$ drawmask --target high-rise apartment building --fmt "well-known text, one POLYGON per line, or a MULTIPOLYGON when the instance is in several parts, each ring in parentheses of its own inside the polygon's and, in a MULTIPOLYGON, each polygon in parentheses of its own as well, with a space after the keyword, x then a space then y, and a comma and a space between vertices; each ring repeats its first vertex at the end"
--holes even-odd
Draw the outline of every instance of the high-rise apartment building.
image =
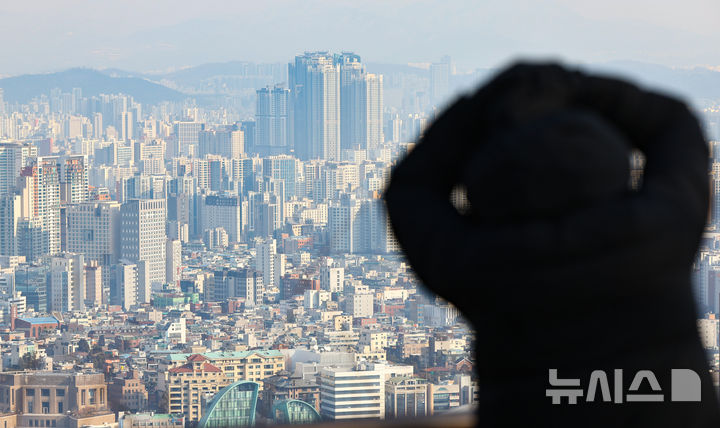
POLYGON ((384 131, 384 101, 383 76, 378 74, 366 74, 365 79, 365 92, 366 100, 364 104, 365 131, 366 150, 372 150, 377 149, 381 144, 385 142, 384 131))
POLYGON ((2 142, 0 145, 0 194, 5 194, 14 192, 18 184, 18 178, 22 169, 27 165, 29 158, 37 156, 37 147, 31 144, 14 142, 2 142))
POLYGON ((180 239, 170 239, 168 238, 166 242, 166 282, 170 284, 176 285, 180 279, 181 265, 182 260, 181 255, 182 246, 180 239))
POLYGON ((201 226, 203 231, 220 227, 224 228, 227 233, 230 242, 237 242, 241 239, 243 231, 243 202, 240 196, 225 194, 203 196, 204 202, 201 206, 201 226))
POLYGON ((120 216, 121 204, 116 201, 93 201, 69 205, 67 212, 67 245, 68 251, 86 254, 86 260, 96 260, 102 266, 108 266, 117 262, 120 256, 120 216))
POLYGON ((246 195, 248 191, 254 190, 254 180, 255 176, 254 167, 254 159, 245 157, 238 159, 231 159, 230 164, 230 180, 234 182, 234 186, 237 190, 238 194, 246 195))
POLYGON ((290 90, 280 86, 276 86, 272 88, 268 87, 257 90, 256 113, 256 134, 254 151, 261 156, 265 156, 286 153, 290 150, 291 135, 293 131, 290 116, 291 103, 290 90))
POLYGON ((23 185, 22 194, 23 199, 27 205, 28 218, 33 221, 35 228, 39 228, 39 234, 32 234, 40 241, 31 243, 37 255, 53 255, 59 253, 61 248, 60 223, 60 169, 59 158, 52 156, 45 156, 32 158, 29 166, 25 167, 20 174, 23 185))
POLYGON ((94 260, 86 261, 85 270, 85 280, 86 284, 85 301, 86 306, 96 307, 108 301, 104 299, 103 282, 102 278, 103 274, 103 267, 99 265, 97 261, 94 260))
POLYGON ((89 192, 88 161, 86 155, 70 155, 63 158, 61 162, 62 170, 61 199, 64 203, 72 204, 84 202, 89 199, 89 192))
POLYGON ((220 130, 201 130, 198 134, 198 156, 202 157, 211 154, 218 155, 230 159, 241 157, 244 152, 244 134, 242 130, 225 129, 220 130))
POLYGON ((333 201, 328 210, 328 236, 330 243, 330 249, 331 253, 354 253, 363 252, 364 248, 363 236, 364 228, 363 216, 361 216, 361 201, 356 199, 353 195, 343 194, 339 201, 333 201))
MULTIPOLYGON (((166 199, 131 199, 121 205, 121 257, 133 262, 144 261, 146 265, 146 281, 154 287, 158 287, 165 283, 166 263, 166 199)), ((149 295, 141 297, 143 302, 149 303, 149 295)))
POLYGON ((103 114, 99 112, 93 114, 92 119, 93 117, 93 138, 100 139, 104 135, 103 118, 103 114))
POLYGON ((85 270, 85 259, 83 254, 73 253, 65 253, 50 258, 50 272, 48 292, 49 296, 49 310, 61 312, 82 311, 85 309, 85 295, 86 291, 85 270))
POLYGON ((340 65, 340 96, 341 128, 341 149, 359 148, 365 150, 371 150, 377 148, 379 144, 383 143, 383 75, 367 74, 358 55, 351 53, 342 53, 337 57, 337 61, 340 65))
POLYGON ((113 282, 110 299, 113 304, 121 306, 123 309, 128 310, 139 302, 140 298, 140 290, 141 285, 138 265, 128 260, 122 259, 119 263, 113 266, 113 282))
POLYGON ((20 195, 9 193, 0 195, 0 255, 13 256, 18 255, 18 231, 19 223, 22 217, 22 212, 21 208, 22 200, 20 195))
POLYGON ((206 290, 206 300, 210 301, 221 302, 229 298, 233 297, 244 298, 246 307, 252 307, 262 304, 264 298, 265 290, 262 273, 252 269, 224 269, 215 271, 213 280, 206 290))
POLYGON ((262 170, 264 178, 271 179, 282 180, 284 187, 284 193, 287 200, 297 195, 296 190, 296 186, 301 176, 302 163, 296 158, 288 155, 279 155, 277 156, 269 156, 262 159, 262 170))
MULTIPOLYGON (((120 247, 120 232, 121 228, 120 213, 121 204, 116 201, 106 200, 108 201, 91 201, 68 205, 67 210, 66 243, 67 251, 85 254, 86 262, 95 261, 101 267, 102 281, 102 296, 107 296, 110 287, 112 276, 111 266, 119 260, 121 252, 120 247)), ((103 297, 103 302, 106 302, 106 297, 103 297)))
POLYGON ((444 102, 450 93, 450 77, 452 73, 452 65, 450 57, 444 56, 440 62, 431 64, 430 69, 430 96, 431 102, 437 106, 444 102))
POLYGON ((294 144, 295 153, 302 160, 315 159, 340 160, 340 77, 339 68, 333 56, 327 52, 306 52, 305 54, 296 56, 295 61, 289 65, 289 79, 293 102, 294 144))
POLYGON ((358 199, 352 194, 341 194, 339 200, 332 201, 328 209, 328 235, 331 253, 379 253, 383 254, 396 252, 400 249, 393 233, 381 200, 376 198, 368 199, 358 199))
POLYGON ((256 246, 256 269, 261 272, 264 279, 264 284, 266 288, 279 287, 281 278, 284 274, 286 256, 277 252, 276 240, 271 238, 260 240, 256 246))
POLYGON ((126 111, 121 113, 120 133, 121 135, 120 137, 122 141, 128 141, 134 138, 134 116, 132 111, 126 111))
POLYGON ((204 128, 204 124, 197 122, 178 122, 176 125, 176 135, 178 147, 181 155, 190 156, 195 156, 197 153, 197 146, 199 142, 199 134, 204 128))

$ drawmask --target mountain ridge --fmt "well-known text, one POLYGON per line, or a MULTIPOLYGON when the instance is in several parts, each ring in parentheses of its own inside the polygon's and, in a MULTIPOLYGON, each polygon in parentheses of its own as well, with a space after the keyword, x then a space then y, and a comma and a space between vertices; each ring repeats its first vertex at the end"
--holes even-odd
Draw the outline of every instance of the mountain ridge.
POLYGON ((21 75, 0 79, 0 88, 3 88, 5 101, 10 102, 28 103, 32 98, 43 94, 48 95, 53 88, 58 88, 64 92, 69 92, 74 88, 81 88, 83 95, 87 97, 102 94, 124 93, 132 96, 141 103, 154 104, 163 101, 180 101, 188 97, 187 95, 145 78, 135 77, 114 77, 96 70, 88 68, 73 68, 63 71, 50 73, 21 75))

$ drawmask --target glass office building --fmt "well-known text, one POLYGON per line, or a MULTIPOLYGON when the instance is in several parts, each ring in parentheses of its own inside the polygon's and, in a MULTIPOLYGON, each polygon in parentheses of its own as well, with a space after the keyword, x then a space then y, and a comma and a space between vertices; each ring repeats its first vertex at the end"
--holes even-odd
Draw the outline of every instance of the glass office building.
POLYGON ((253 426, 255 422, 255 415, 258 396, 259 384, 255 382, 247 381, 242 380, 231 384, 219 391, 213 398, 205 410, 203 416, 198 424, 198 428, 223 428, 253 426))
POLYGON ((303 424, 321 422, 321 417, 317 411, 312 405, 300 400, 282 400, 277 402, 273 405, 272 414, 274 423, 279 424, 303 424))

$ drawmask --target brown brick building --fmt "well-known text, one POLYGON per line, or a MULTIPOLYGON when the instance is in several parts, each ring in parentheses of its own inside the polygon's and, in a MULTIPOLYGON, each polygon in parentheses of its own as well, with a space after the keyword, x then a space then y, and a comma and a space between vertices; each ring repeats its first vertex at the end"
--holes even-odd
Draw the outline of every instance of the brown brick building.
POLYGON ((129 411, 139 412, 147 409, 148 397, 148 393, 137 371, 133 371, 126 377, 116 377, 108 386, 108 396, 110 408, 114 411, 129 411))

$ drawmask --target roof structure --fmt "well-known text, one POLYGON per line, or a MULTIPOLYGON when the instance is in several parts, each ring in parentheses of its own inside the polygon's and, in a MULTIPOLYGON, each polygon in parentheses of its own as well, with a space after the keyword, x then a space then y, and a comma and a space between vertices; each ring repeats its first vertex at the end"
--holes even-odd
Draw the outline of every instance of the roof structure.
POLYGON ((248 357, 255 354, 265 357, 271 357, 284 356, 279 350, 252 350, 250 351, 215 352, 207 352, 198 354, 184 353, 177 353, 168 355, 169 360, 173 362, 188 360, 191 356, 198 355, 205 357, 210 360, 227 359, 240 359, 248 357))
POLYGON ((209 359, 201 354, 192 354, 194 355, 190 355, 187 359, 187 361, 192 362, 206 361, 209 359))
POLYGON ((31 324, 57 324, 60 322, 54 317, 35 317, 33 318, 18 318, 18 319, 31 324))
MULTIPOLYGON (((169 369, 168 372, 173 373, 189 373, 196 372, 192 363, 188 363, 183 365, 169 369)), ((216 366, 212 364, 208 363, 204 363, 201 367, 200 371, 209 372, 222 372, 222 370, 216 366)))
POLYGON ((198 424, 198 428, 218 428, 252 426, 255 424, 255 415, 257 403, 259 387, 259 383, 242 380, 233 383, 220 390, 213 398, 203 416, 198 424))
POLYGON ((274 403, 272 410, 272 416, 275 424, 299 424, 316 423, 322 421, 322 418, 315 408, 309 403, 299 400, 282 400, 274 403))

